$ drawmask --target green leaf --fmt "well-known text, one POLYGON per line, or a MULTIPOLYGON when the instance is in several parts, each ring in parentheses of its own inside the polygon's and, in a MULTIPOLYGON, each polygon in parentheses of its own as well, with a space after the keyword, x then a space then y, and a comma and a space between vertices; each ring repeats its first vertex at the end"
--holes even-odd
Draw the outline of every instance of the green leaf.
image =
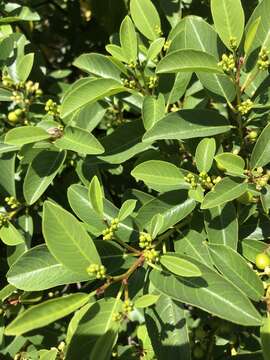
POLYGON ((260 135, 252 151, 250 163, 252 168, 262 167, 266 165, 270 162, 270 124, 268 124, 264 129, 260 135))
POLYGON ((47 131, 42 128, 34 126, 25 126, 23 127, 19 127, 12 129, 8 131, 5 137, 5 142, 6 144, 15 145, 23 145, 40 141, 49 139, 51 136, 47 131))
POLYGON ((26 291, 39 291, 48 289, 62 285, 75 283, 89 280, 89 274, 83 275, 71 271, 56 260, 47 249, 46 245, 39 245, 26 252, 12 265, 7 274, 8 282, 17 288, 26 291))
POLYGON ((214 111, 203 109, 189 109, 187 110, 181 110, 176 113, 171 113, 166 116, 157 123, 144 135, 143 140, 151 142, 162 139, 175 139, 180 140, 201 137, 205 137, 227 132, 231 129, 231 127, 226 119, 218 113, 214 111))
POLYGON ((268 317, 266 318, 264 318, 263 324, 260 330, 260 335, 262 344, 262 348, 263 352, 264 360, 269 360, 270 348, 270 318, 268 317))
POLYGON ((7 153, 0 156, 0 190, 3 195, 9 195, 16 196, 15 181, 15 166, 16 154, 12 153, 7 153))
POLYGON ((100 264, 100 259, 94 244, 81 223, 71 214, 59 206, 46 200, 43 207, 43 234, 49 250, 58 261, 71 270, 83 274, 87 274, 86 270, 91 263, 100 264))
POLYGON ((161 30, 161 24, 160 20, 159 15, 155 7, 150 0, 131 0, 130 5, 130 10, 132 18, 137 28, 144 36, 150 40, 154 40, 158 38, 161 30))
POLYGON ((191 360, 191 351, 187 321, 187 314, 184 308, 183 304, 172 299, 169 296, 161 295, 156 303, 150 308, 148 307, 145 311, 145 320, 149 336, 151 340, 152 346, 158 359, 161 360, 174 359, 191 360))
POLYGON ((226 169, 226 172, 239 175, 243 174, 245 166, 245 162, 243 158, 238 155, 230 153, 222 153, 215 156, 215 158, 216 162, 222 167, 226 169))
POLYGON ((173 253, 169 254, 165 253, 167 254, 161 256, 160 261, 161 264, 172 273, 182 277, 197 277, 202 275, 200 270, 197 266, 173 253))
POLYGON ((55 141, 55 146, 61 149, 71 150, 78 153, 87 154, 100 154, 104 152, 104 148, 96 138, 92 134, 85 130, 75 127, 69 126, 65 128, 63 136, 55 141))
POLYGON ((129 16, 126 16, 122 22, 120 28, 120 40, 123 54, 127 60, 128 63, 132 63, 130 62, 137 63, 138 44, 137 40, 137 36, 134 25, 129 16))
POLYGON ((212 267, 212 264, 207 244, 204 236, 200 233, 192 229, 182 232, 181 236, 176 238, 174 242, 174 248, 176 253, 180 254, 184 254, 194 258, 209 267, 212 267))
POLYGON ((120 46, 113 44, 108 44, 110 45, 106 45, 106 47, 105 47, 108 53, 110 53, 113 57, 122 62, 126 62, 126 59, 122 49, 120 46))
POLYGON ((223 72, 219 66, 214 56, 205 52, 199 50, 187 49, 180 49, 172 52, 165 56, 158 64, 156 70, 158 74, 166 73, 189 72, 202 72, 222 74, 223 72))
POLYGON ((238 221, 236 212, 235 207, 233 203, 228 202, 224 205, 220 205, 216 207, 210 209, 205 212, 206 228, 208 237, 208 241, 212 244, 222 244, 230 247, 236 250, 238 243, 238 221))
POLYGON ((147 51, 147 60, 152 61, 156 59, 156 58, 162 50, 163 47, 165 42, 165 38, 161 37, 163 38, 158 38, 153 41, 150 45, 150 46, 147 51))
POLYGON ((150 294, 145 294, 147 295, 143 295, 136 299, 134 306, 137 308, 144 308, 149 307, 153 305, 157 302, 160 297, 160 295, 150 294))
POLYGON ((261 241, 250 239, 243 239, 240 244, 241 244, 242 255, 249 261, 255 264, 256 260, 256 256, 260 253, 265 252, 267 249, 267 244, 261 241))
POLYGON ((161 93, 156 99, 154 96, 145 96, 143 102, 142 113, 143 123, 146 130, 148 130, 153 127, 153 125, 163 118, 165 114, 165 101, 164 97, 161 93))
POLYGON ((258 28, 261 21, 261 17, 259 17, 253 22, 252 22, 246 34, 245 40, 244 47, 245 54, 247 54, 251 48, 255 39, 258 28))
POLYGON ((37 201, 46 190, 53 180, 61 168, 65 160, 66 155, 66 151, 56 151, 44 150, 37 154, 29 166, 24 180, 23 187, 24 198, 29 205, 31 205, 37 201))
POLYGON ((15 145, 10 145, 2 143, 0 143, 0 154, 8 153, 11 152, 16 151, 20 149, 20 147, 15 145))
POLYGON ((161 272, 157 270, 153 270, 150 275, 150 279, 153 285, 160 291, 176 300, 192 305, 221 318, 240 325, 247 326, 260 326, 262 322, 262 318, 256 309, 245 295, 229 281, 224 278, 217 272, 189 257, 185 258, 199 267, 202 273, 202 277, 187 278, 183 278, 171 275, 167 272, 161 272))
POLYGON ((111 164, 122 164, 131 158, 135 155, 149 148, 150 144, 142 141, 142 137, 144 133, 144 128, 141 120, 134 120, 123 125, 118 127, 113 133, 101 139, 101 143, 105 149, 104 155, 98 157, 100 159, 111 164))
MULTIPOLYGON (((113 333, 115 339, 119 328, 120 322, 113 320, 113 315, 122 310, 122 302, 119 300, 111 298, 106 298, 98 301, 90 307, 80 320, 76 330, 71 340, 67 350, 66 357, 67 360, 77 359, 86 360, 90 358, 106 360, 110 357, 103 358, 102 354, 103 354, 102 346, 105 347, 106 335, 113 333), (97 352, 97 349, 100 353, 100 356, 92 357, 92 354, 97 352), (100 343, 101 338, 102 342, 100 343)), ((110 340, 111 347, 114 344, 110 340)))
POLYGON ((228 49, 232 49, 231 42, 233 39, 235 42, 236 48, 238 47, 241 41, 243 35, 245 23, 245 17, 243 8, 240 0, 211 0, 211 10, 214 22, 214 25, 221 39, 228 49))
POLYGON ((165 231, 183 219, 191 213, 194 209, 196 205, 196 202, 188 197, 187 191, 182 190, 178 191, 173 191, 169 192, 157 197, 150 201, 140 208, 137 215, 136 220, 141 224, 142 228, 146 228, 151 225, 151 221, 154 215, 158 213, 163 216, 164 220, 163 226, 160 230, 160 234, 165 231))
POLYGON ((0 238, 3 242, 5 244, 9 246, 13 246, 17 245, 21 243, 24 243, 24 239, 22 235, 16 227, 10 222, 6 223, 8 224, 3 225, 0 229, 0 238))
POLYGON ((225 245, 216 245, 210 244, 209 247, 211 257, 216 268, 229 280, 251 299, 258 302, 263 298, 264 294, 264 290, 263 283, 255 272, 249 266, 245 260, 236 251, 229 247, 225 245))
POLYGON ((19 58, 16 64, 16 71, 18 79, 21 82, 25 82, 28 78, 31 72, 33 66, 34 60, 34 53, 29 53, 29 54, 22 56, 24 57, 19 58))
MULTIPOLYGON (((71 319, 69 323, 65 340, 67 345, 68 345, 76 330, 80 320, 93 304, 94 303, 89 302, 88 303, 78 310, 77 310, 71 319)), ((90 300, 91 302, 91 299, 90 300)))
POLYGON ((30 9, 29 7, 25 6, 19 6, 9 13, 9 16, 5 17, 2 17, 0 20, 0 24, 10 23, 20 21, 36 21, 40 20, 40 17, 37 12, 30 9))
POLYGON ((207 172, 211 169, 214 157, 216 150, 216 143, 214 138, 206 138, 201 140, 196 149, 195 158, 197 169, 201 172, 207 172))
POLYGON ((44 350, 44 353, 42 349, 39 353, 39 356, 40 354, 39 360, 55 360, 57 358, 58 350, 58 349, 54 348, 56 349, 48 350, 44 350), (42 354, 41 352, 42 350, 42 354))
POLYGON ((136 206, 137 200, 131 199, 127 199, 122 205, 119 211, 118 218, 120 222, 122 221, 132 214, 136 206))
POLYGON ((137 181, 141 180, 149 187, 158 191, 166 191, 179 189, 184 188, 188 188, 189 186, 184 179, 184 176, 180 170, 173 164, 165 161, 155 160, 149 160, 138 165, 132 170, 131 174, 137 181))
POLYGON ((7 336, 15 335, 17 336, 32 330, 43 327, 59 319, 68 315, 73 312, 78 308, 85 304, 89 299, 89 295, 82 293, 78 293, 74 294, 68 295, 62 297, 45 301, 42 303, 31 307, 21 313, 6 327, 5 332, 7 336))
MULTIPOLYGON (((4 102, 9 102, 11 101, 12 93, 10 90, 2 88, 0 88, 0 101, 2 102, 6 101, 4 102)), ((1 48, 1 43, 0 46, 1 48)))
POLYGON ((103 215, 103 197, 104 197, 102 189, 99 181, 97 176, 94 176, 91 181, 89 185, 89 199, 93 208, 96 212, 102 219, 103 215))
POLYGON ((209 209, 214 207, 219 206, 225 203, 233 200, 237 198, 246 192, 248 188, 248 184, 241 179, 233 179, 225 177, 217 184, 214 187, 211 191, 207 193, 201 205, 201 209, 209 209))
POLYGON ((114 79, 120 81, 121 79, 121 73, 120 69, 116 67, 109 57, 103 55, 98 53, 87 53, 80 56, 74 61, 73 65, 86 72, 102 78, 107 78, 114 79))
POLYGON ((79 109, 88 104, 93 103, 106 97, 125 91, 125 89, 118 81, 111 79, 95 79, 92 78, 88 79, 84 79, 84 81, 77 86, 66 93, 63 99, 60 112, 62 118, 63 118, 71 114, 75 111, 79 109))
POLYGON ((155 214, 151 220, 149 228, 149 233, 151 234, 152 238, 153 239, 157 238, 156 237, 159 233, 162 228, 164 223, 164 219, 162 215, 160 214, 155 214))

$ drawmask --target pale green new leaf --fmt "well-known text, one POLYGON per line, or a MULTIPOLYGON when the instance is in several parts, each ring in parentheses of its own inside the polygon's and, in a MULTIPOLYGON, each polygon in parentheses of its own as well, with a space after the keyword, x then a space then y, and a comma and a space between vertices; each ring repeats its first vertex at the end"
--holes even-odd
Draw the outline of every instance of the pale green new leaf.
POLYGON ((17 77, 20 82, 25 82, 28 78, 31 72, 33 66, 34 60, 34 53, 30 53, 26 55, 25 55, 21 58, 19 58, 16 64, 16 69, 17 77))
POLYGON ((145 96, 143 102, 142 113, 142 117, 145 129, 148 130, 153 127, 153 125, 163 118, 165 114, 165 101, 164 97, 161 93, 156 99, 154 96, 145 96))
POLYGON ((225 177, 217 184, 214 187, 211 191, 207 193, 201 205, 201 209, 209 209, 221 205, 225 203, 233 200, 237 198, 246 192, 248 188, 248 184, 242 180, 225 177))
POLYGON ((211 257, 216 268, 229 280, 236 286, 240 289, 251 299, 258 302, 263 298, 264 294, 264 289, 263 284, 257 274, 253 271, 245 260, 236 251, 229 247, 225 245, 216 245, 210 244, 209 247, 211 257))
POLYGON ((158 56, 161 51, 163 47, 165 42, 165 38, 160 38, 156 39, 151 43, 146 55, 148 60, 155 60, 157 56, 158 56))
POLYGON ((247 54, 251 48, 253 44, 254 38, 255 40, 256 35, 261 19, 261 17, 258 17, 250 26, 247 31, 245 39, 244 48, 245 54, 247 54))
POLYGON ((155 214, 151 220, 149 228, 149 233, 151 234, 152 238, 153 239, 157 238, 156 237, 159 233, 162 228, 164 223, 164 219, 162 215, 160 214, 155 214))
POLYGON ((136 299, 134 306, 137 308, 145 308, 151 306, 157 302, 160 296, 161 295, 149 294, 145 294, 136 299))
POLYGON ((90 264, 100 264, 100 258, 93 242, 80 222, 71 214, 59 206, 46 200, 43 207, 43 234, 49 250, 58 261, 73 271, 82 274, 87 274, 86 270, 90 264))
POLYGON ((159 37, 161 29, 161 24, 158 12, 157 11, 151 0, 131 0, 130 5, 130 10, 132 18, 137 28, 144 36, 150 40, 154 40, 159 37))
POLYGON ((156 70, 158 74, 166 73, 189 72, 202 72, 222 74, 223 73, 222 69, 218 65, 218 63, 213 55, 199 50, 189 49, 180 49, 172 52, 165 56, 158 64, 156 70))
POLYGON ((120 40, 123 54, 130 64, 132 62, 136 63, 137 59, 138 46, 137 37, 137 36, 134 25, 129 16, 126 16, 122 22, 120 28, 120 40))
POLYGON ((215 28, 219 35, 221 39, 228 49, 232 50, 232 41, 235 42, 236 48, 238 47, 241 41, 243 35, 245 23, 245 18, 244 11, 242 7, 241 0, 211 0, 211 10, 214 22, 215 28))
POLYGON ((188 260, 196 265, 202 272, 202 277, 186 278, 170 275, 169 272, 161 272, 157 270, 153 270, 150 275, 150 279, 153 285, 160 291, 176 300, 192 305, 221 318, 243 326, 260 326, 262 322, 262 317, 243 292, 236 287, 217 272, 202 264, 190 257, 184 257, 188 260))
POLYGON ((165 253, 167 254, 162 255, 160 259, 160 263, 168 270, 174 274, 175 274, 182 277, 197 277, 202 275, 200 270, 197 266, 185 259, 184 259, 177 255, 173 253, 169 254, 170 253, 165 253))
POLYGON ((22 312, 6 327, 5 332, 6 336, 14 335, 18 336, 32 330, 43 327, 59 319, 68 315, 73 312, 78 308, 85 304, 89 299, 89 295, 82 293, 77 293, 45 301, 42 303, 33 306, 22 312))
POLYGON ((201 172, 207 172, 211 169, 214 157, 216 150, 216 143, 214 138, 206 138, 202 140, 201 140, 196 149, 195 158, 197 169, 201 172))
POLYGON ((23 145, 40 141, 49 139, 51 136, 47 131, 40 127, 32 126, 22 126, 24 127, 19 127, 9 130, 5 136, 5 142, 6 144, 15 145, 23 145))
POLYGON ((88 131, 75 127, 69 126, 65 128, 63 136, 55 141, 55 146, 61 149, 71 150, 78 153, 93 155, 96 154, 101 154, 104 152, 104 148, 96 138, 88 131))
POLYGON ((7 223, 0 227, 0 238, 4 244, 8 245, 9 246, 14 246, 19 244, 24 243, 24 238, 17 228, 10 222, 7 223))
POLYGON ((91 204, 93 208, 96 212, 102 219, 103 215, 103 197, 104 197, 101 185, 97 176, 94 176, 91 181, 89 185, 89 199, 91 204))
POLYGON ((136 206, 137 200, 131 199, 127 199, 122 205, 119 211, 118 217, 119 221, 122 221, 132 214, 136 206))
POLYGON ((224 168, 225 168, 228 173, 237 174, 241 175, 244 171, 245 166, 245 162, 243 158, 238 155, 231 153, 222 153, 215 156, 215 159, 218 164, 224 168))
POLYGON ((270 162, 270 124, 268 124, 264 129, 260 135, 252 151, 250 163, 252 168, 262 167, 266 165, 270 162))
POLYGON ((45 191, 52 182, 55 177, 62 166, 64 162, 66 155, 66 151, 53 151, 45 150, 38 153, 33 160, 29 166, 24 180, 23 187, 24 198, 29 205, 31 205, 36 202, 45 191))

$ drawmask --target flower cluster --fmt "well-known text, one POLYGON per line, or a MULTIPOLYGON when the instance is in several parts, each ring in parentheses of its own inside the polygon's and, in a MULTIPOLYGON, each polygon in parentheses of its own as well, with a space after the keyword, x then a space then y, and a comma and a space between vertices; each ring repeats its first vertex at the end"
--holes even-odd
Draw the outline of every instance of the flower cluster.
POLYGON ((268 69, 270 64, 269 57, 269 52, 264 46, 260 51, 257 63, 259 70, 266 70, 268 69))
POLYGON ((134 307, 134 306, 133 302, 129 299, 125 300, 125 301, 123 305, 123 312, 126 314, 128 314, 133 311, 134 307))
POLYGON ((106 270, 104 266, 102 265, 95 264, 91 264, 87 269, 87 273, 90 275, 95 275, 96 279, 104 279, 106 276, 106 270))
POLYGON ((16 209, 17 208, 21 205, 20 203, 15 197, 11 196, 10 197, 6 197, 5 200, 6 204, 12 209, 16 209))
POLYGON ((222 66, 223 71, 227 73, 234 72, 236 71, 235 60, 233 55, 231 53, 229 56, 225 54, 222 55, 222 59, 218 64, 221 68, 222 66))
POLYGON ((6 215, 2 213, 0 213, 0 227, 1 227, 7 224, 8 223, 8 219, 6 215))
POLYGON ((152 237, 149 233, 141 232, 139 238, 139 244, 140 248, 145 249, 150 249, 152 246, 152 241, 153 241, 152 237))
POLYGON ((60 108, 58 104, 51 99, 50 99, 46 102, 45 107, 45 111, 50 115, 55 116, 59 116, 60 110, 60 108))
POLYGON ((205 189, 211 189, 213 186, 212 180, 210 176, 204 171, 199 174, 199 182, 201 186, 205 189))
POLYGON ((159 261, 159 252, 157 251, 153 248, 151 249, 145 249, 143 252, 145 260, 150 263, 155 263, 159 261))
POLYGON ((245 101, 244 101, 240 104, 237 106, 237 110, 243 115, 247 114, 252 108, 253 106, 253 102, 249 99, 245 101))
POLYGON ((123 85, 127 88, 132 89, 136 89, 136 82, 135 80, 123 79, 123 85))
POLYGON ((157 85, 158 78, 155 76, 150 76, 148 80, 147 84, 149 88, 150 89, 155 88, 157 85))
POLYGON ((103 238, 103 240, 112 240, 116 231, 118 230, 119 224, 119 219, 117 218, 113 219, 112 220, 110 226, 102 232, 103 238))

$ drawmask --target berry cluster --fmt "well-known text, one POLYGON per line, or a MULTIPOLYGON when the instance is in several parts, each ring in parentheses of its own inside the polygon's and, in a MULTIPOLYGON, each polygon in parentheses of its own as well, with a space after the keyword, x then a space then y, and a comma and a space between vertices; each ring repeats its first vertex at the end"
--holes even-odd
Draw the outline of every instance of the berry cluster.
POLYGON ((116 231, 118 230, 119 224, 119 219, 117 218, 113 219, 112 220, 110 226, 102 232, 103 238, 103 240, 112 240, 114 236, 116 231))
POLYGON ((102 265, 95 264, 91 264, 87 269, 87 273, 90 275, 95 275, 96 279, 104 279, 106 276, 106 270, 104 266, 102 265))
POLYGON ((269 56, 269 52, 264 46, 260 51, 258 59, 257 64, 259 70, 266 70, 268 69, 270 65, 269 56))
POLYGON ((143 252, 144 257, 147 262, 151 263, 155 263, 159 261, 159 253, 153 248, 151 249, 145 249, 143 252))
POLYGON ((235 60, 233 55, 231 53, 229 56, 225 54, 222 55, 222 59, 218 64, 221 68, 222 66, 223 71, 227 73, 234 72, 236 72, 235 60))
POLYGON ((50 115, 55 116, 59 116, 60 110, 60 108, 58 104, 51 99, 50 99, 46 102, 45 107, 45 111, 50 115))
POLYGON ((17 208, 21 205, 20 203, 15 197, 11 196, 10 197, 6 197, 5 200, 6 204, 12 209, 16 209, 17 208))
POLYGON ((237 110, 243 115, 247 114, 252 108, 253 107, 253 103, 250 99, 246 99, 248 100, 242 102, 242 103, 237 106, 237 110))
POLYGON ((152 237, 149 233, 141 232, 139 238, 139 244, 140 248, 144 249, 148 249, 152 248, 152 241, 153 241, 152 237))

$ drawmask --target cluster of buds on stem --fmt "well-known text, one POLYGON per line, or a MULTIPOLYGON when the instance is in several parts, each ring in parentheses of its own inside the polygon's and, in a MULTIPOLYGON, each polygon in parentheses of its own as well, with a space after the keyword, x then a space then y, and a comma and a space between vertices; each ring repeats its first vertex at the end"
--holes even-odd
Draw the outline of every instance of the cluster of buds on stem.
POLYGON ((259 191, 267 185, 270 179, 270 172, 268 169, 265 174, 264 171, 264 169, 262 167, 258 167, 256 170, 251 173, 251 172, 247 170, 246 172, 250 179, 250 181, 256 185, 256 189, 259 191))
POLYGON ((224 72, 229 73, 233 72, 234 74, 236 71, 236 66, 234 57, 231 53, 229 56, 225 54, 223 54, 221 60, 218 64, 222 68, 224 72))
POLYGON ((123 312, 126 314, 128 314, 133 311, 134 307, 134 306, 133 302, 129 299, 125 300, 125 301, 123 305, 123 312))
POLYGON ((3 73, 2 78, 2 83, 4 87, 8 87, 8 88, 12 87, 13 83, 14 85, 13 81, 8 74, 3 73))
POLYGON ((119 224, 119 219, 117 218, 113 219, 112 220, 109 227, 102 232, 103 238, 103 240, 112 240, 114 236, 116 231, 118 230, 119 224))
POLYGON ((192 189, 196 189, 199 184, 203 189, 207 190, 211 190, 216 183, 220 182, 221 178, 220 176, 213 176, 211 177, 204 171, 199 174, 198 181, 196 179, 195 175, 191 173, 187 174, 187 176, 185 176, 185 181, 189 183, 190 184, 192 189))
POLYGON ((159 252, 157 251, 153 248, 151 249, 146 249, 143 251, 144 259, 145 257, 146 262, 151 263, 155 263, 159 261, 159 252))
POLYGON ((91 264, 86 270, 89 275, 93 275, 97 278, 95 279, 104 279, 106 276, 106 270, 104 266, 102 265, 95 264, 91 264))
POLYGON ((144 249, 148 249, 152 248, 152 241, 153 241, 152 237, 149 233, 141 232, 139 238, 139 244, 140 248, 144 249))
POLYGON ((132 89, 136 89, 136 85, 137 85, 135 80, 131 79, 132 80, 127 79, 123 79, 123 85, 127 88, 132 89))
POLYGON ((199 182, 202 187, 202 188, 206 189, 211 190, 214 185, 213 185, 211 177, 207 174, 208 173, 204 171, 199 174, 199 182))
POLYGON ((164 44, 163 49, 165 51, 167 51, 169 48, 171 44, 171 40, 167 40, 164 44))
POLYGON ((234 52, 237 48, 237 41, 236 37, 230 37, 229 41, 230 47, 234 52))
POLYGON ((10 197, 6 197, 5 200, 6 204, 12 209, 16 209, 17 208, 21 205, 20 203, 15 197, 11 196, 10 197))
POLYGON ((45 111, 50 115, 55 116, 59 116, 60 112, 60 108, 58 104, 51 99, 50 99, 46 102, 45 107, 45 111))
POLYGON ((43 95, 43 93, 38 82, 34 82, 30 80, 26 82, 24 86, 27 93, 38 98, 39 97, 43 95))
POLYGON ((163 33, 159 25, 155 25, 154 30, 155 32, 158 36, 162 36, 163 33))
POLYGON ((0 213, 0 228, 8 223, 8 218, 6 214, 0 213))
POLYGON ((157 76, 150 76, 147 83, 148 88, 151 89, 155 88, 157 85, 158 80, 157 76))
POLYGON ((244 115, 246 114, 251 110, 253 106, 253 102, 249 99, 247 99, 237 106, 237 110, 242 114, 240 115, 244 115))
POLYGON ((259 70, 266 70, 268 69, 270 65, 269 56, 269 51, 265 48, 267 47, 263 47, 260 52, 259 55, 258 59, 257 64, 259 70))
POLYGON ((112 319, 112 320, 116 322, 120 322, 123 318, 123 314, 120 312, 115 312, 114 314, 113 312, 112 319))

